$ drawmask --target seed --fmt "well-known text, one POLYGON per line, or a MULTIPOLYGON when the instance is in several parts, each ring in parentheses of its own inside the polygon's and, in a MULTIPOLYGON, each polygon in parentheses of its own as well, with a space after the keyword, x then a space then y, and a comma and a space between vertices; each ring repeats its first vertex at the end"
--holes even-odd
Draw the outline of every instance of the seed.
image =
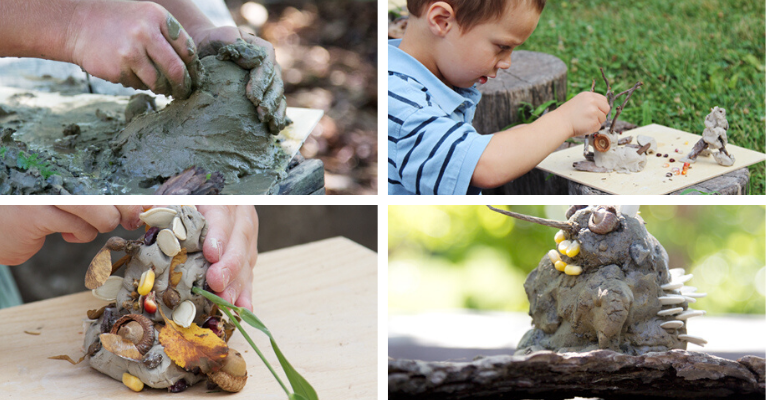
POLYGON ((656 157, 660 157, 663 155, 661 153, 657 153, 656 156, 656 157))
POLYGON ((144 244, 148 246, 150 246, 155 243, 158 232, 159 233, 160 229, 157 227, 150 227, 146 232, 144 238, 144 244))
POLYGON ((123 284, 123 278, 118 276, 110 276, 103 285, 97 288, 92 290, 92 294, 97 298, 108 302, 112 302, 116 300, 118 294, 123 284))
POLYGON ((560 261, 555 262, 554 266, 556 270, 563 272, 567 266, 567 265, 564 261, 558 260, 560 261))
POLYGON ((667 158, 668 156, 667 152, 666 154, 663 155, 664 158, 667 158))
POLYGON ((180 379, 174 384, 169 387, 168 388, 169 392, 173 393, 177 393, 182 392, 188 388, 188 385, 184 379, 180 379))
POLYGON ((669 162, 673 163, 671 162, 675 162, 675 159, 674 158, 670 158, 669 161, 669 162))
POLYGON ((683 175, 687 175, 687 170, 684 169, 681 173, 683 175))
POLYGON ((122 381, 127 387, 136 392, 141 392, 144 386, 144 383, 136 377, 132 375, 127 373, 123 373, 122 381))
POLYGON ((169 229, 162 229, 158 234, 157 239, 157 243, 161 251, 166 255, 170 257, 173 257, 179 253, 181 249, 180 243, 174 233, 169 229))
POLYGON ((579 275, 582 273, 582 267, 574 265, 567 265, 564 271, 566 273, 565 274, 574 276, 579 275))
POLYGON ((689 169, 691 167, 690 164, 691 163, 685 162, 684 165, 684 167, 688 167, 689 169))
POLYGON ((186 240, 187 236, 187 233, 185 227, 182 222, 180 218, 176 216, 173 221, 172 224, 172 228, 173 232, 179 240, 186 240))
POLYGON ((188 300, 186 300, 179 305, 173 312, 172 317, 173 321, 182 327, 187 328, 191 325, 193 321, 196 316, 196 307, 194 303, 188 300))
POLYGON ((555 250, 550 250, 547 254, 551 262, 554 263, 561 260, 559 253, 555 250))
POLYGON ((555 234, 554 239, 557 244, 558 244, 565 240, 565 235, 563 231, 564 230, 560 230, 555 234))
POLYGON ((580 251, 580 243, 576 241, 572 241, 570 245, 566 248, 566 255, 569 257, 575 257, 580 251))
POLYGON ((663 163, 663 168, 668 168, 669 166, 668 162, 667 164, 666 162, 664 165, 663 163))
POLYGON ((151 295, 145 297, 144 302, 144 309, 147 313, 152 314, 156 313, 157 309, 157 305, 155 301, 155 298, 154 293, 149 294, 151 295))
POLYGON ((153 227, 158 227, 162 229, 169 227, 172 222, 174 217, 177 215, 177 211, 167 208, 154 208, 140 214, 139 217, 146 225, 153 227))
POLYGON ((669 173, 666 174, 666 177, 672 177, 673 174, 669 172, 669 173))
POLYGON ((137 290, 138 293, 143 296, 147 295, 152 289, 154 285, 155 275, 154 271, 150 269, 146 271, 142 274, 138 289, 137 290))
POLYGON ((676 153, 680 153, 680 151, 677 147, 675 150, 676 153))
POLYGON ((568 240, 564 240, 558 244, 558 251, 563 254, 566 254, 566 250, 569 246, 572 243, 568 240))

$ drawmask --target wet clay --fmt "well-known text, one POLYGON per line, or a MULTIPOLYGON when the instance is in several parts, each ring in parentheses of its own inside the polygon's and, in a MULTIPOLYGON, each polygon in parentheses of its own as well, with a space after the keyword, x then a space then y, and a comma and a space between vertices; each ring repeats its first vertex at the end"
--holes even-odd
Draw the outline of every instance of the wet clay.
MULTIPOLYGON (((170 268, 171 258, 163 253, 156 242, 150 245, 143 244, 139 246, 127 264, 122 287, 117 296, 114 307, 108 307, 98 319, 88 321, 83 348, 89 349, 93 346, 101 347, 89 359, 91 367, 117 380, 121 381, 125 372, 137 377, 146 385, 155 388, 166 388, 174 385, 182 378, 189 387, 204 378, 204 374, 189 372, 178 367, 164 352, 164 348, 159 342, 158 337, 161 324, 155 325, 155 338, 152 346, 140 362, 121 358, 100 346, 99 334, 108 333, 115 321, 125 314, 141 314, 158 324, 164 321, 159 311, 151 314, 143 310, 132 295, 136 289, 135 283, 140 281, 142 273, 153 267, 157 276, 152 290, 156 295, 157 304, 170 319, 174 308, 164 303, 163 295, 170 285, 170 268)), ((187 260, 174 268, 174 272, 181 272, 182 276, 175 288, 178 294, 178 304, 186 300, 192 301, 196 307, 195 323, 202 326, 205 318, 210 313, 212 304, 203 297, 192 293, 191 287, 204 287, 206 273, 210 265, 204 258, 201 250, 207 230, 206 219, 192 206, 169 206, 168 208, 176 211, 187 232, 186 240, 180 241, 181 247, 187 250, 187 260)))
POLYGON ((286 156, 269 133, 269 125, 259 122, 255 107, 245 95, 250 72, 229 61, 221 61, 211 55, 201 60, 207 74, 200 90, 195 91, 187 100, 176 100, 159 112, 146 114, 136 117, 115 139, 112 146, 121 164, 121 170, 128 175, 148 179, 173 176, 192 166, 203 166, 207 169, 223 172, 228 182, 236 182, 238 177, 273 170, 286 156))
POLYGON ((618 146, 619 138, 617 134, 611 134, 605 130, 599 133, 608 137, 610 141, 610 149, 604 152, 594 151, 594 161, 596 166, 607 169, 609 173, 613 171, 621 173, 639 172, 643 170, 647 161, 646 154, 638 154, 635 148, 623 146, 618 146))
POLYGON ((524 285, 530 304, 530 313, 534 327, 525 334, 519 344, 517 354, 524 354, 543 349, 561 352, 581 352, 599 349, 608 349, 631 355, 638 355, 654 351, 666 351, 672 349, 686 349, 686 341, 679 339, 679 335, 686 334, 686 327, 667 329, 659 325, 676 318, 656 315, 664 308, 675 307, 688 308, 687 302, 670 306, 661 304, 658 297, 681 292, 664 290, 660 286, 670 282, 671 275, 668 269, 668 256, 662 245, 647 231, 641 218, 617 212, 615 216, 619 221, 614 230, 605 234, 594 233, 589 227, 589 221, 596 208, 589 207, 576 210, 568 221, 574 229, 566 233, 566 240, 580 242, 580 251, 573 258, 562 254, 560 259, 570 265, 582 266, 582 274, 570 275, 556 270, 548 255, 544 256, 537 267, 529 275, 524 285))

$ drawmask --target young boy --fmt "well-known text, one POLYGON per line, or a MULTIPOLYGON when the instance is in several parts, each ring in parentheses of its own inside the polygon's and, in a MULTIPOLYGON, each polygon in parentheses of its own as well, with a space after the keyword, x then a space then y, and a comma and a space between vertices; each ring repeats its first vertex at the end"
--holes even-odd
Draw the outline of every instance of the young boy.
POLYGON ((597 131, 609 110, 606 97, 585 91, 533 123, 490 135, 479 135, 471 125, 476 107, 481 95, 474 85, 496 77, 497 70, 510 68, 512 50, 526 41, 537 25, 546 0, 408 0, 407 5, 411 15, 403 39, 389 41, 389 160, 389 194, 479 194, 481 189, 496 187, 515 179, 530 170, 568 138, 597 131))

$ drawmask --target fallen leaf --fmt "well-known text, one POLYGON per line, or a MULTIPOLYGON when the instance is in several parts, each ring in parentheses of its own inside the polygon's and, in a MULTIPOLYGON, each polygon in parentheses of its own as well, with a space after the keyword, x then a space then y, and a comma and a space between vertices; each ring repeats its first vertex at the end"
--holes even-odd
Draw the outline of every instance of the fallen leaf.
POLYGON ((103 285, 112 273, 111 251, 107 247, 103 247, 92 260, 86 273, 85 280, 85 286, 89 289, 95 289, 103 285))
POLYGON ((108 351, 122 358, 133 361, 141 361, 143 357, 133 342, 122 337, 116 334, 105 333, 100 335, 99 337, 103 347, 108 351))
POLYGON ((177 272, 174 271, 175 267, 187 261, 187 249, 182 247, 181 252, 174 256, 171 262, 169 274, 171 287, 175 288, 180 281, 183 275, 183 273, 179 271, 177 272))
POLYGON ((47 357, 50 359, 61 360, 65 360, 70 362, 71 364, 76 365, 83 361, 84 360, 86 356, 82 356, 76 363, 70 356, 66 355, 59 355, 57 356, 47 357))
POLYGON ((228 345, 209 329, 201 328, 193 322, 189 328, 185 328, 166 318, 164 313, 160 312, 167 325, 160 330, 159 341, 164 347, 165 353, 181 368, 189 370, 199 367, 202 372, 206 374, 220 370, 228 353, 228 345))

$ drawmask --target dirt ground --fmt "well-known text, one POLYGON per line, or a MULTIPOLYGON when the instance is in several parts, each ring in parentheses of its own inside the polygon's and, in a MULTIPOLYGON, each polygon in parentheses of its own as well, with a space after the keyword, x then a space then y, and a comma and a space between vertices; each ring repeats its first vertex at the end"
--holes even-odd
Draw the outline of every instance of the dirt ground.
POLYGON ((279 62, 283 69, 288 106, 321 109, 326 113, 300 151, 307 158, 318 158, 324 162, 327 194, 377 194, 377 41, 376 2, 360 0, 331 0, 327 1, 293 0, 274 2, 261 2, 268 14, 266 22, 259 26, 252 18, 252 9, 263 10, 260 6, 241 0, 225 0, 239 28, 248 29, 274 44, 279 62))

